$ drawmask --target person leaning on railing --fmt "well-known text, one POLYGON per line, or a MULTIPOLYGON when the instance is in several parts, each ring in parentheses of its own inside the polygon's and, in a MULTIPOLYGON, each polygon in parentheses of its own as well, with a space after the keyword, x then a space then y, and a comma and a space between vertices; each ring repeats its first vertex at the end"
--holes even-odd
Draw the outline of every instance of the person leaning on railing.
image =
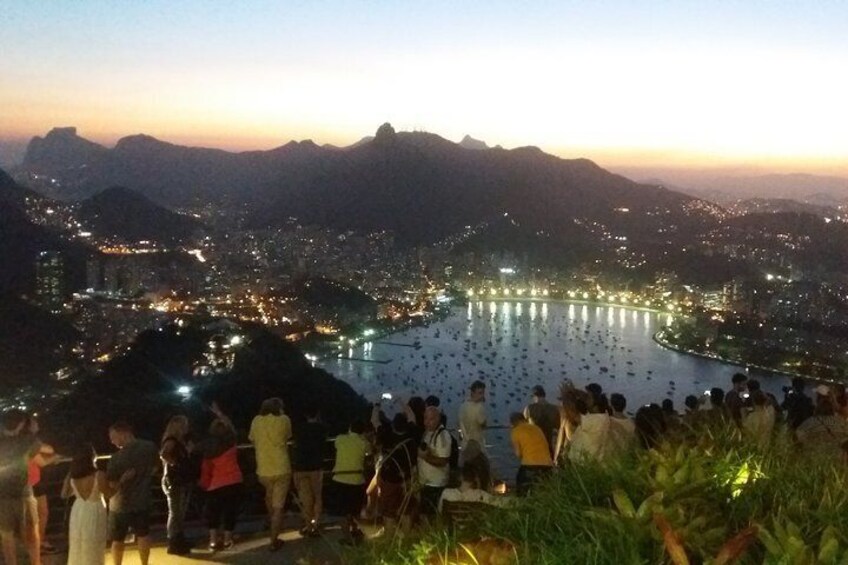
POLYGON ((284 544, 279 537, 282 529, 283 511, 292 479, 292 472, 287 442, 292 438, 292 426, 289 417, 283 413, 284 405, 282 399, 274 397, 263 401, 258 415, 252 420, 248 439, 254 444, 257 468, 256 472, 258 480, 265 490, 265 502, 270 524, 270 551, 276 551, 284 544))
POLYGON ((201 468, 200 485, 207 493, 207 517, 209 532, 209 546, 212 551, 231 548, 234 544, 233 533, 242 497, 243 476, 238 461, 236 433, 231 421, 214 402, 211 409, 216 418, 210 425, 208 438, 202 443, 201 450, 203 457, 201 468))
POLYGON ((196 469, 190 454, 191 446, 188 442, 189 420, 185 415, 177 415, 170 419, 162 436, 160 455, 163 465, 162 488, 167 500, 168 508, 167 530, 168 544, 167 554, 183 555, 190 553, 192 546, 184 536, 184 523, 193 485, 198 478, 199 470, 196 469))
POLYGON ((512 426, 511 439, 515 454, 519 458, 520 464, 516 479, 516 489, 519 496, 523 496, 527 494, 531 485, 542 477, 550 473, 553 467, 549 444, 542 429, 527 421, 522 413, 517 412, 510 414, 510 422, 512 426))
POLYGON ((365 498, 365 461, 372 447, 364 436, 366 425, 362 420, 355 420, 351 425, 348 433, 337 436, 334 441, 336 456, 332 476, 332 484, 339 504, 346 520, 343 530, 345 536, 344 543, 351 544, 359 544, 365 537, 358 525, 357 520, 365 498))
POLYGON ((383 422, 380 417, 380 403, 373 405, 371 421, 377 431, 377 442, 383 455, 378 474, 378 502, 387 530, 391 531, 400 523, 402 530, 408 530, 411 525, 411 516, 414 506, 411 485, 417 452, 416 438, 420 438, 420 432, 417 427, 414 413, 406 403, 396 399, 403 411, 395 414, 390 423, 383 422))
MULTIPOLYGON (((103 471, 99 471, 96 466, 96 454, 90 443, 75 453, 62 488, 62 498, 67 499, 73 496, 74 500, 69 519, 69 534, 68 565, 96 565, 105 563, 104 548, 108 539, 108 516, 105 503, 114 493, 103 471)), ((134 474, 128 472, 123 480, 130 480, 134 474)))

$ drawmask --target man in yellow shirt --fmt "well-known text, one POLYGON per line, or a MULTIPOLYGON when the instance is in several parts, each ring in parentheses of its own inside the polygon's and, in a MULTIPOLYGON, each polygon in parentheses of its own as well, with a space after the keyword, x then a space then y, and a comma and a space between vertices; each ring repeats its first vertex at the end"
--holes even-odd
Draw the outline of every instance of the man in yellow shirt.
POLYGON ((511 413, 510 422, 512 427, 511 439, 515 453, 520 461, 520 465, 516 480, 516 489, 519 496, 526 495, 532 483, 542 476, 547 474, 552 470, 553 464, 548 443, 542 430, 537 426, 527 421, 522 413, 511 413))
POLYGON ((271 552, 279 549, 283 542, 278 537, 282 529, 283 511, 291 482, 292 474, 287 442, 291 439, 292 431, 290 419, 283 412, 283 401, 279 398, 269 398, 262 402, 259 414, 252 421, 248 438, 255 446, 258 479, 265 489, 265 500, 270 522, 270 530, 271 552))

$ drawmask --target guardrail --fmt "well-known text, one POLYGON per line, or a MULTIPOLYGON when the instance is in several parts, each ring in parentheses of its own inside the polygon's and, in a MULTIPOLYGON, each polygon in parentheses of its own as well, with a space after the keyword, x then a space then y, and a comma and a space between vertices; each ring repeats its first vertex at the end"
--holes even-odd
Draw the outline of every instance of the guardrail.
MULTIPOLYGON (((71 506, 71 501, 61 499, 61 491, 70 461, 70 458, 62 458, 42 469, 42 483, 46 488, 50 510, 47 529, 48 535, 66 535, 71 506)), ((256 463, 253 444, 238 444, 239 463, 244 479, 243 501, 241 509, 241 516, 260 516, 265 515, 264 490, 258 481, 255 471, 256 463)), ((167 517, 167 502, 161 487, 161 468, 157 473, 153 487, 153 509, 151 522, 164 528, 167 517)), ((499 457, 489 455, 493 476, 512 484, 512 470, 515 466, 512 462, 503 460, 499 457)), ((190 521, 202 520, 204 492, 198 487, 194 489, 186 519, 190 521)), ((330 482, 333 474, 334 456, 333 444, 335 437, 327 438, 324 462, 324 478, 325 484, 330 482)), ((338 509, 331 488, 324 490, 324 505, 326 514, 335 515, 338 509)), ((287 510, 297 509, 293 499, 296 493, 292 486, 289 490, 289 498, 286 505, 287 510)), ((101 455, 97 457, 98 468, 104 469, 112 455, 101 455)), ((499 435, 510 426, 496 425, 486 429, 499 435)), ((373 476, 374 468, 372 460, 365 470, 366 482, 373 476)), ((451 430, 454 434, 459 435, 455 430, 451 430)))

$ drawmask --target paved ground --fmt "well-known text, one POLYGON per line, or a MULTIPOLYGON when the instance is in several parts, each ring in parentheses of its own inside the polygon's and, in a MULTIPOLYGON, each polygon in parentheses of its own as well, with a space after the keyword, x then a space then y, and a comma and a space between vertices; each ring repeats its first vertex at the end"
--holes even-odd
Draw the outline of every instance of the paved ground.
MULTIPOLYGON (((269 551, 269 543, 267 537, 263 537, 262 523, 258 522, 242 523, 237 530, 238 542, 233 549, 213 553, 206 548, 207 537, 203 530, 195 528, 189 532, 190 537, 198 541, 198 548, 193 550, 191 555, 182 557, 168 555, 160 532, 154 532, 154 547, 151 552, 150 565, 192 565, 225 563, 237 565, 256 565, 308 563, 310 565, 343 565, 345 547, 339 543, 342 538, 338 519, 331 519, 325 525, 322 536, 315 538, 302 538, 295 529, 287 531, 281 536, 285 543, 283 548, 273 553, 269 551)), ((123 563, 127 565, 140 565, 140 559, 134 545, 128 545, 123 563)), ((64 565, 68 559, 66 553, 59 554, 44 557, 44 565, 64 565)), ((375 535, 377 529, 371 525, 363 525, 363 529, 368 537, 375 535)), ((286 525, 293 526, 296 520, 290 516, 286 525)), ((106 553, 106 564, 113 565, 111 557, 106 553)), ((26 564, 27 560, 23 558, 19 563, 26 564)), ((57 547, 60 542, 56 539, 57 547)))

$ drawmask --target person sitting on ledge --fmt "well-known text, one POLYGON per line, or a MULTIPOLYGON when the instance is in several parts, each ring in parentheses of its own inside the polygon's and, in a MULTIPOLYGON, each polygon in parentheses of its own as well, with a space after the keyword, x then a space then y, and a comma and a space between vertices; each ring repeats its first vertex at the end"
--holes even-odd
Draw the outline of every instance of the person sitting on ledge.
POLYGON ((492 494, 480 488, 477 479, 477 474, 475 469, 468 466, 464 466, 461 471, 461 485, 457 488, 448 488, 443 490, 438 505, 438 509, 441 514, 443 510, 445 502, 464 502, 481 503, 496 506, 503 506, 508 503, 509 497, 497 496, 492 494))

